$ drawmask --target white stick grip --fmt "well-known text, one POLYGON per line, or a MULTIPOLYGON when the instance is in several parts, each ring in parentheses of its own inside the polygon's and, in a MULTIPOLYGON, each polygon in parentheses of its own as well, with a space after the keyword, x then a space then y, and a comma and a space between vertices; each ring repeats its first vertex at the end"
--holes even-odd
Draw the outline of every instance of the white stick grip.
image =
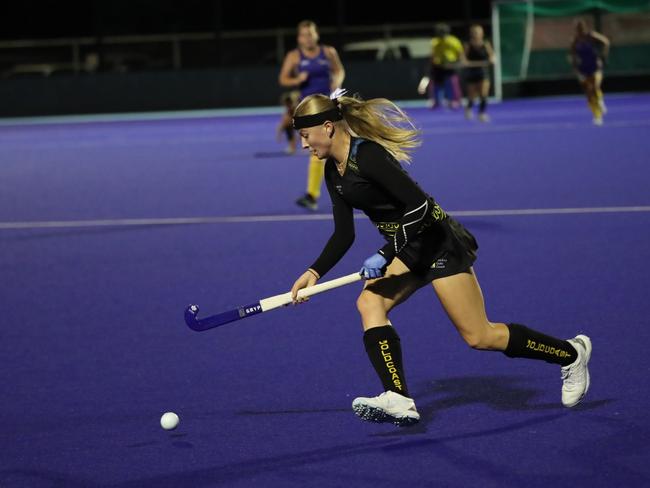
MULTIPOLYGON (((335 279, 323 282, 310 287, 305 288, 298 291, 298 297, 303 298, 308 297, 336 288, 362 280, 362 278, 358 272, 335 279)), ((292 302, 292 296, 290 292, 266 298, 258 301, 264 312, 270 310, 286 305, 292 302)))

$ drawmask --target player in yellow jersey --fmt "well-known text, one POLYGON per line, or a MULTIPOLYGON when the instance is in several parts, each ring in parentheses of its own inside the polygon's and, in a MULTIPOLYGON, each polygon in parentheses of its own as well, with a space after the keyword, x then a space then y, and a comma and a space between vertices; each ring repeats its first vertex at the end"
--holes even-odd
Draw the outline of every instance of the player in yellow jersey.
POLYGON ((431 43, 432 52, 431 63, 431 82, 429 88, 430 104, 431 108, 440 107, 443 92, 451 108, 460 108, 462 94, 457 71, 457 67, 466 62, 463 44, 456 36, 452 35, 449 26, 445 24, 437 24, 434 29, 436 34, 431 43))

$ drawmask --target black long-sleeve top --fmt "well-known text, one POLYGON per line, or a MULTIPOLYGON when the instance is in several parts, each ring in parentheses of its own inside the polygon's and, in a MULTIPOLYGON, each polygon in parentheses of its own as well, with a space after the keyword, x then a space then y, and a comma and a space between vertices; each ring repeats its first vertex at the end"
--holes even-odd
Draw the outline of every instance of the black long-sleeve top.
POLYGON ((425 229, 435 222, 445 220, 447 215, 431 196, 427 195, 386 149, 374 142, 358 138, 352 138, 347 164, 343 176, 338 172, 335 161, 330 157, 325 164, 325 181, 332 201, 335 230, 319 257, 311 267, 321 276, 328 272, 343 256, 353 243, 355 236, 353 214, 355 208, 364 212, 376 226, 388 242, 379 251, 389 262, 402 251, 406 245, 425 229))

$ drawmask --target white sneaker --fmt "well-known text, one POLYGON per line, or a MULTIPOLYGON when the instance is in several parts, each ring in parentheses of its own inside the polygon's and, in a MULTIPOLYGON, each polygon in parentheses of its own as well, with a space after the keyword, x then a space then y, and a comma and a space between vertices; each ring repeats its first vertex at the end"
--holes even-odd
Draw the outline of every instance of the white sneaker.
POLYGON ((490 116, 486 113, 480 113, 478 117, 481 122, 490 122, 490 116))
POLYGON ((571 364, 561 368, 563 384, 562 391, 562 402, 565 407, 572 407, 578 404, 585 396, 590 386, 590 377, 588 369, 588 364, 592 349, 591 339, 585 335, 577 335, 576 337, 567 341, 576 349, 578 355, 577 359, 571 364))
POLYGON ((603 100, 601 99, 599 102, 599 104, 601 111, 603 115, 607 114, 607 108, 603 100))
POLYGON ((364 420, 375 422, 389 422, 399 426, 405 426, 412 425, 418 422, 420 418, 415 406, 414 400, 392 391, 386 391, 378 396, 370 398, 362 397, 357 398, 352 402, 352 407, 355 414, 364 420))
POLYGON ((472 109, 468 108, 465 108, 464 114, 465 112, 465 118, 468 120, 472 120, 474 117, 472 109))
POLYGON ((603 124, 603 118, 601 117, 594 117, 593 120, 593 124, 597 126, 602 126, 603 124))

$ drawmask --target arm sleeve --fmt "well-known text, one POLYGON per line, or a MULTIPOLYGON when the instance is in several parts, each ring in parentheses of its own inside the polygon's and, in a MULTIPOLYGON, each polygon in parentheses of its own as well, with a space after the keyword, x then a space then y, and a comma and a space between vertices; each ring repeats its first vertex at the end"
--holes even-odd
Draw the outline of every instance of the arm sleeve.
POLYGON ((335 229, 317 260, 312 264, 311 269, 315 270, 321 277, 329 271, 345 254, 354 242, 355 235, 353 213, 353 209, 338 193, 331 182, 329 178, 326 177, 327 188, 331 198, 333 209, 333 214, 335 229))
POLYGON ((391 241, 379 251, 389 261, 401 251, 406 245, 420 230, 427 216, 431 211, 432 202, 430 198, 415 182, 392 156, 382 147, 375 143, 365 143, 359 149, 358 163, 363 175, 383 189, 398 202, 404 205, 404 214, 399 222, 399 228, 391 241))

